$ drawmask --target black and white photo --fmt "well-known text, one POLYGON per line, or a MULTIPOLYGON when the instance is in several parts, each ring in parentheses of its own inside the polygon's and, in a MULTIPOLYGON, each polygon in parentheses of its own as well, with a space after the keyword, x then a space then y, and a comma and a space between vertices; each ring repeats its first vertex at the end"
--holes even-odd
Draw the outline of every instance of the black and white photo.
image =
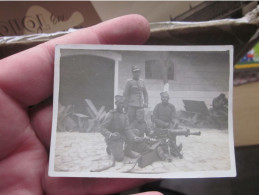
POLYGON ((233 46, 133 46, 111 45, 60 45, 56 46, 55 62, 53 115, 49 176, 82 177, 158 178, 191 178, 214 177, 231 177, 236 175, 233 136, 232 96, 233 86, 233 46))

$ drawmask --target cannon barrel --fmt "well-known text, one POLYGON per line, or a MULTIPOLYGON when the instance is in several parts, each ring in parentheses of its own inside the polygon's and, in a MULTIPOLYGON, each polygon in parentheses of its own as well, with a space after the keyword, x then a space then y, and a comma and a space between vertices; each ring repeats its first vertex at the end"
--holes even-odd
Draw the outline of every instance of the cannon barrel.
POLYGON ((171 135, 178 136, 183 135, 187 137, 187 136, 192 135, 200 136, 201 134, 201 132, 200 131, 196 132, 192 132, 188 129, 184 130, 180 130, 168 129, 168 131, 171 135))

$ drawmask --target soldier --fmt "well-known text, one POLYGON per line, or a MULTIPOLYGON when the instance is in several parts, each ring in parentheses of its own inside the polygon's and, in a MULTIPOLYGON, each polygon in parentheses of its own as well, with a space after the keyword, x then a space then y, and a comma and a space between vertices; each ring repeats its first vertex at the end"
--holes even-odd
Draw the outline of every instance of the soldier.
POLYGON ((126 136, 128 141, 127 144, 128 148, 131 148, 129 149, 139 153, 142 153, 148 150, 149 150, 148 142, 152 140, 148 137, 146 137, 150 134, 150 130, 148 127, 146 122, 144 118, 145 112, 144 114, 144 109, 138 109, 136 112, 136 119, 130 124, 129 128, 126 132, 126 136))
MULTIPOLYGON (((153 162, 166 159, 166 157, 164 153, 162 148, 158 145, 153 149, 152 150, 153 144, 157 144, 157 140, 150 138, 149 136, 153 134, 153 132, 148 126, 145 120, 145 114, 144 109, 138 109, 136 112, 136 118, 131 124, 126 132, 127 142, 127 150, 131 152, 131 155, 135 153, 135 157, 139 157, 138 153, 139 154, 142 154, 149 153, 148 157, 148 161, 153 162), (153 152, 158 154, 156 155, 149 155, 153 152)), ((146 157, 141 156, 144 158, 146 157)))
POLYGON ((214 123, 215 128, 219 129, 223 129, 227 128, 228 122, 228 101, 225 95, 226 94, 221 93, 221 94, 213 99, 212 103, 211 116, 213 120, 213 125, 214 123))
POLYGON ((176 110, 173 104, 169 103, 169 96, 168 92, 162 92, 161 94, 160 92, 161 100, 162 102, 156 105, 154 109, 152 119, 155 125, 155 131, 153 135, 154 137, 158 138, 162 138, 163 142, 162 147, 165 153, 169 154, 168 160, 171 161, 171 154, 178 156, 181 158, 182 156, 180 153, 182 147, 181 143, 178 147, 176 144, 176 137, 175 133, 173 129, 179 128, 178 127, 178 125, 175 120, 176 114, 176 110))
POLYGON ((125 136, 125 132, 129 124, 128 123, 128 118, 126 114, 124 112, 124 97, 116 94, 115 99, 116 109, 109 112, 108 115, 102 125, 104 127, 101 131, 102 135, 106 138, 105 139, 107 146, 106 150, 108 154, 111 154, 114 158, 115 161, 122 161, 124 158, 124 154, 125 136))
POLYGON ((221 115, 225 115, 227 114, 228 106, 228 101, 225 95, 226 94, 221 93, 220 95, 215 98, 214 98, 212 103, 213 109, 217 114, 221 115))
POLYGON ((141 71, 137 66, 132 66, 132 75, 133 75, 132 79, 128 80, 125 87, 124 91, 125 103, 126 108, 128 117, 129 119, 129 123, 131 123, 136 117, 136 110, 140 108, 148 107, 148 94, 143 80, 140 79, 141 71))
POLYGON ((174 119, 175 119, 176 115, 176 110, 173 104, 169 103, 169 96, 168 92, 162 92, 161 94, 160 92, 161 100, 162 102, 156 105, 154 109, 152 118, 156 128, 163 129, 175 128, 176 123, 174 119))

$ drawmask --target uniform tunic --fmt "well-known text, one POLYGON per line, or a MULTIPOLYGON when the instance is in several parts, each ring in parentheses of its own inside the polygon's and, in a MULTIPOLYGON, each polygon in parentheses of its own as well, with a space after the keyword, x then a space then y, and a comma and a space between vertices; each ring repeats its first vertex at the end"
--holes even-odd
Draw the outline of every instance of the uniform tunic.
POLYGON ((126 107, 127 111, 128 118, 130 123, 134 121, 136 117, 136 110, 145 106, 143 105, 148 105, 148 94, 143 80, 136 80, 132 79, 127 81, 124 92, 125 102, 126 107))
POLYGON ((130 150, 140 153, 142 153, 148 150, 149 150, 149 146, 145 141, 137 140, 137 138, 144 138, 145 134, 147 135, 149 134, 149 130, 146 122, 145 121, 141 122, 134 120, 132 124, 131 124, 129 128, 126 132, 127 141, 127 145, 130 150))
POLYGON ((174 128, 174 120, 176 116, 176 111, 175 106, 169 103, 164 103, 160 102, 162 103, 157 104, 153 112, 153 120, 155 124, 156 128, 155 134, 158 135, 159 135, 161 132, 163 136, 162 137, 165 135, 164 133, 166 133, 167 138, 169 138, 169 142, 167 143, 163 143, 161 146, 163 152, 168 154, 175 150, 176 146, 176 136, 170 132, 170 129, 174 128), (169 131, 165 131, 166 128, 166 130, 168 129, 169 131))
POLYGON ((223 97, 223 98, 219 96, 215 98, 214 98, 212 103, 213 107, 214 110, 220 113, 221 112, 227 112, 227 108, 228 102, 227 98, 223 97))
POLYGON ((134 131, 134 135, 138 137, 144 137, 145 133, 147 135, 149 134, 149 130, 146 122, 145 121, 141 122, 138 122, 136 119, 129 127, 130 130, 127 131, 132 131, 132 130, 134 131))
POLYGON ((153 112, 153 120, 156 126, 156 127, 161 128, 168 128, 168 124, 169 122, 169 127, 173 122, 173 120, 176 115, 176 111, 175 106, 169 103, 163 103, 161 102, 155 106, 155 108, 153 112))
POLYGON ((126 103, 127 106, 142 107, 144 106, 144 102, 146 104, 148 104, 148 94, 143 80, 138 80, 130 79, 132 80, 128 80, 125 87, 124 94, 125 99, 126 103))
POLYGON ((112 154, 116 162, 117 161, 122 161, 124 158, 124 154, 125 136, 125 132, 129 124, 128 123, 128 118, 126 114, 125 113, 121 113, 116 110, 113 110, 108 113, 108 115, 102 125, 103 125, 103 129, 101 130, 101 134, 105 137, 105 141, 107 145, 107 152, 112 154), (116 136, 113 135, 116 134, 116 136))
POLYGON ((121 113, 116 110, 113 110, 109 112, 108 115, 102 125, 103 125, 104 129, 103 128, 102 133, 105 137, 109 137, 111 133, 113 133, 117 132, 123 135, 125 134, 125 131, 129 125, 128 120, 128 118, 126 114, 125 113, 121 113))

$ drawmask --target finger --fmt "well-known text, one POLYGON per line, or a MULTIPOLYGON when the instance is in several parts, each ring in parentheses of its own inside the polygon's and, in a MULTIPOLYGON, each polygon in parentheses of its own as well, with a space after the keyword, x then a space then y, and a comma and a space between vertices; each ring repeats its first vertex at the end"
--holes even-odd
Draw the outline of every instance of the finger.
POLYGON ((19 146, 22 141, 26 139, 27 134, 29 127, 29 120, 23 108, 21 107, 13 100, 8 96, 0 89, 0 160, 7 156, 7 155, 13 151, 19 146))
POLYGON ((37 136, 41 142, 45 147, 47 150, 48 152, 50 145, 51 130, 52 116, 52 100, 51 98, 36 106, 29 111, 30 115, 31 123, 32 127, 34 130, 37 136))
POLYGON ((56 44, 108 44, 142 44, 148 39, 149 33, 149 26, 147 20, 138 15, 130 15, 121 17, 87 28, 75 32, 47 42, 25 51, 4 59, 0 63, 0 87, 10 96, 14 98, 25 106, 37 104, 52 94, 53 84, 53 72, 54 48, 56 44))
MULTIPOLYGON (((36 138, 34 132, 28 126, 26 133, 27 134, 26 139, 23 132, 23 142, 19 143, 17 148, 13 151, 5 158, 0 160, 0 176, 1 180, 0 185, 0 195, 12 195, 16 194, 23 195, 42 194, 42 186, 41 180, 44 173, 44 166, 46 165, 48 157, 42 146, 36 138)), ((10 139, 11 144, 15 142, 12 140, 20 139, 15 136, 10 139)), ((16 131, 16 135, 17 134, 21 133, 16 131)), ((6 144, 10 145, 9 143, 6 144)))
POLYGON ((164 195, 162 193, 155 191, 149 191, 151 192, 146 192, 134 194, 131 195, 164 195))

